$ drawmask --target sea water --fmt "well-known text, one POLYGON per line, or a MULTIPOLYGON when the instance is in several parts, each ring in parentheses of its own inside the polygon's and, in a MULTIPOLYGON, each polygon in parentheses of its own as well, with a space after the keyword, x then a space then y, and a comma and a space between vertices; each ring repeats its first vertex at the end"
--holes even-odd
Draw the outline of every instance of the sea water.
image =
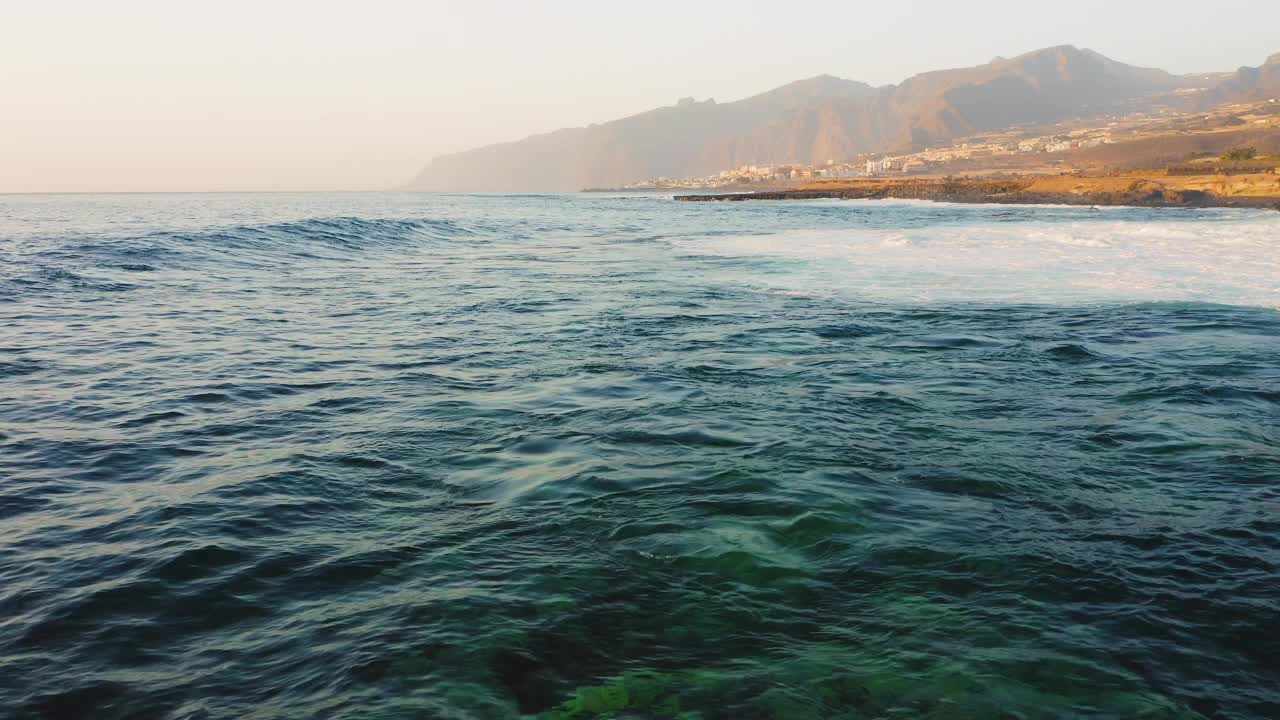
POLYGON ((682 718, 689 720, 872 718, 1276 718, 1280 708, 1280 214, 1257 211, 978 206, 891 202, 678 203, 664 197, 595 195, 224 194, 0 196, 0 716, 22 718, 682 718))

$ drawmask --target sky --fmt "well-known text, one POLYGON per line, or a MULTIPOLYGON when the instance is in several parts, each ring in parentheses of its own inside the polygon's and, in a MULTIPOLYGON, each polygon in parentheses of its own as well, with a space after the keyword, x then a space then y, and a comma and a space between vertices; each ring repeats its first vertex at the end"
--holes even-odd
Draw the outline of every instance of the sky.
POLYGON ((1280 51, 1280 3, 1262 0, 1168 1, 1158 4, 1087 0, 1059 3, 995 0, 884 2, 810 0, 800 3, 705 0, 614 2, 610 0, 420 1, 226 0, 204 3, 162 0, 0 0, 0 192, 311 190, 378 190, 405 184, 433 156, 561 128, 607 121, 691 97, 736 100, 795 80, 825 73, 881 85, 934 69, 972 65, 1053 45, 1075 43, 1122 61, 1182 73, 1235 70, 1280 51))

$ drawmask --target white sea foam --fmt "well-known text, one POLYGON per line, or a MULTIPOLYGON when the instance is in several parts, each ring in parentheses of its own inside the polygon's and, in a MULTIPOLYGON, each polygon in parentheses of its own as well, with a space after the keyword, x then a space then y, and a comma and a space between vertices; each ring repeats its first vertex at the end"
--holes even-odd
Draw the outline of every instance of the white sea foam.
POLYGON ((1202 219, 1139 221, 1104 212, 1094 219, 1051 221, 949 223, 909 229, 857 227, 747 236, 721 236, 681 240, 676 245, 687 253, 733 257, 759 257, 805 261, 784 266, 783 270, 749 274, 745 279, 766 289, 856 296, 875 301, 1070 303, 1158 301, 1196 301, 1280 308, 1280 213, 1206 213, 1202 219))

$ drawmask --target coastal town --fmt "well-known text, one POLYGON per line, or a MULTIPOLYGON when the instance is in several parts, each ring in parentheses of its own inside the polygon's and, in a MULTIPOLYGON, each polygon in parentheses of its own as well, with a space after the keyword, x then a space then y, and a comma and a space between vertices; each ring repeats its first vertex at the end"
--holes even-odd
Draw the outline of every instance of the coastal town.
POLYGON ((814 165, 791 163, 742 165, 703 177, 649 179, 624 186, 626 190, 760 189, 828 179, 873 178, 962 174, 1018 176, 1079 171, 1087 159, 1082 151, 1138 141, 1255 129, 1280 129, 1280 99, 1270 98, 1260 102, 1229 104, 1206 111, 1189 112, 1168 108, 1152 112, 1137 112, 1045 126, 1024 126, 962 138, 950 145, 892 154, 869 154, 848 158, 829 158, 823 163, 814 165))

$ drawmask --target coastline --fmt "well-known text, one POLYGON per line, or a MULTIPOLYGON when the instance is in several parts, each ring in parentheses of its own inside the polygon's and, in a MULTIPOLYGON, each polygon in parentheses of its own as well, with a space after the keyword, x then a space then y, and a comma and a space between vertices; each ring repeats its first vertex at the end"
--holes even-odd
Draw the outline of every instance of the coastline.
POLYGON ((675 195, 674 200, 685 202, 839 199, 858 200, 883 199, 903 199, 976 204, 985 203, 1031 205, 1121 206, 1181 208, 1231 208, 1280 210, 1280 175, 1262 175, 1225 179, 1219 176, 1165 177, 1139 176, 1110 177, 1062 176, 1007 179, 929 178, 862 180, 812 184, 792 189, 749 192, 675 195))

